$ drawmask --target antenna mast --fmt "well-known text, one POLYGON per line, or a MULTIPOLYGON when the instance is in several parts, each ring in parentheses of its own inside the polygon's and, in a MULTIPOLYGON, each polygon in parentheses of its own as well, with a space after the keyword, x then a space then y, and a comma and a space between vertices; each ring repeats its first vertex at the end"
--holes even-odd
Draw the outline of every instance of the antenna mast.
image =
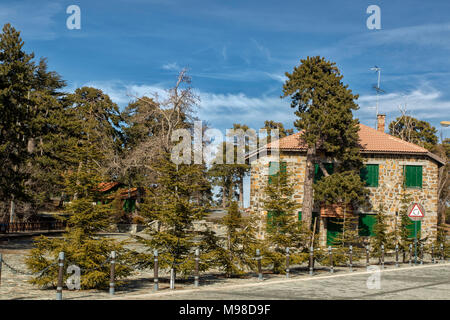
MULTIPOLYGON (((381 72, 381 68, 377 66, 375 66, 369 69, 378 73, 378 78, 377 85, 372 87, 375 89, 376 93, 376 116, 378 116, 379 112, 379 94, 383 92, 385 92, 380 88, 381 72)), ((376 125, 375 127, 377 127, 376 125)))

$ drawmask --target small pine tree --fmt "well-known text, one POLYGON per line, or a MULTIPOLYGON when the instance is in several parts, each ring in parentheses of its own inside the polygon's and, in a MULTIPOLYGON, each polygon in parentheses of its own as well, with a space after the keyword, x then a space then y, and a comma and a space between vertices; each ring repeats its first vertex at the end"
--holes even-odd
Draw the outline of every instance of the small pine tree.
POLYGON ((404 188, 402 191, 401 206, 399 214, 400 219, 400 223, 396 232, 396 236, 399 248, 402 252, 402 257, 403 263, 406 262, 406 254, 409 250, 409 245, 413 243, 413 239, 410 238, 409 234, 410 226, 412 222, 408 216, 408 211, 407 213, 408 208, 411 203, 412 199, 410 195, 409 195, 404 188))
MULTIPOLYGON (((94 205, 92 199, 82 198, 72 202, 67 210, 70 214, 67 231, 62 238, 52 238, 41 236, 35 240, 35 245, 26 260, 27 267, 34 272, 39 272, 53 264, 60 251, 65 253, 66 266, 75 265, 81 268, 81 289, 106 288, 109 283, 110 266, 107 260, 112 250, 117 253, 116 279, 122 279, 131 274, 132 269, 129 265, 133 263, 133 258, 131 252, 124 248, 125 242, 117 242, 110 238, 98 238, 97 233, 108 226, 111 209, 109 205, 94 205)), ((32 279, 31 283, 44 287, 57 286, 58 268, 55 264, 42 274, 32 279)), ((64 281, 71 275, 64 272, 64 281)))
POLYGON ((273 266, 273 273, 284 273, 285 256, 286 248, 291 248, 291 259, 292 263, 298 263, 307 257, 301 253, 306 251, 308 247, 308 243, 312 233, 298 219, 296 211, 299 207, 298 203, 293 199, 294 191, 293 184, 289 179, 288 172, 281 167, 277 175, 271 176, 264 190, 266 196, 263 202, 263 207, 268 213, 266 228, 265 244, 263 250, 264 259, 263 260, 264 264, 273 266))
MULTIPOLYGON (((154 164, 155 172, 159 173, 156 185, 148 190, 145 201, 140 210, 142 216, 149 220, 158 221, 159 229, 149 229, 145 231, 150 238, 138 237, 138 240, 148 248, 152 257, 154 248, 158 250, 160 259, 160 267, 168 269, 173 268, 176 272, 180 272, 185 276, 192 272, 194 265, 194 252, 202 243, 201 234, 195 229, 194 222, 203 219, 207 212, 207 203, 201 203, 193 201, 196 194, 208 190, 208 185, 204 183, 205 175, 200 165, 187 165, 183 164, 177 165, 170 160, 170 154, 165 154, 154 164)), ((147 260, 151 260, 149 256, 147 260)))
POLYGON ((241 275, 250 270, 255 269, 255 265, 254 254, 259 242, 256 238, 256 232, 255 221, 250 217, 243 217, 238 207, 238 203, 236 201, 232 201, 226 215, 221 219, 220 224, 224 226, 226 230, 226 234, 222 241, 218 241, 219 245, 216 251, 215 259, 220 269, 224 270, 227 277, 231 277, 237 275, 241 275))
POLYGON ((394 244, 394 235, 388 231, 388 225, 386 221, 387 218, 384 212, 383 204, 380 204, 376 217, 376 221, 373 228, 374 236, 370 238, 372 253, 372 255, 379 258, 379 262, 381 263, 381 259, 382 253, 381 246, 384 245, 385 253, 389 249, 393 249, 395 245, 394 244))
POLYGON ((358 249, 361 245, 361 238, 357 227, 358 225, 358 217, 352 213, 348 213, 344 211, 343 218, 336 221, 335 223, 342 226, 341 228, 342 232, 338 233, 335 237, 332 242, 332 247, 335 248, 333 258, 336 264, 346 263, 348 260, 350 244, 353 249, 353 261, 356 261, 360 259, 362 255, 362 251, 358 249))

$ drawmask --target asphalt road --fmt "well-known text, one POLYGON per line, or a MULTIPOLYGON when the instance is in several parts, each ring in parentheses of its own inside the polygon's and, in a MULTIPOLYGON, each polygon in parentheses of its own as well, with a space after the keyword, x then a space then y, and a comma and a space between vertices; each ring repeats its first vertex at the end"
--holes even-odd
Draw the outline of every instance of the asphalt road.
POLYGON ((156 299, 171 300, 180 299, 187 300, 191 299, 200 300, 204 299, 221 300, 225 299, 234 300, 243 299, 247 300, 260 299, 266 300, 277 299, 307 300, 312 299, 394 299, 409 300, 438 299, 450 300, 450 263, 396 268, 391 267, 380 272, 360 272, 324 275, 294 279, 276 280, 271 280, 242 285, 215 287, 205 287, 197 289, 152 293, 141 295, 128 295, 125 299, 156 299), (376 281, 369 281, 370 289, 367 284, 368 279, 375 280, 379 277, 379 289, 376 281))

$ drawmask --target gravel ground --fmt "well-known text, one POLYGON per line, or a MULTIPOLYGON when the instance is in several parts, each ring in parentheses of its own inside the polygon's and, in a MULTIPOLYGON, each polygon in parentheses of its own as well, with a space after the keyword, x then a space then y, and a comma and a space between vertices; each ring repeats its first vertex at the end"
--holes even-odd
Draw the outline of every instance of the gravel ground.
MULTIPOLYGON (((3 265, 1 277, 0 292, 0 299, 4 300, 17 299, 24 299, 28 300, 33 299, 55 299, 56 293, 55 289, 41 289, 29 283, 31 276, 12 272, 9 268, 3 265)), ((117 298, 136 295, 147 294, 153 292, 153 270, 139 270, 129 277, 121 288, 117 288, 116 293, 117 298)), ((18 239, 5 243, 0 243, 0 251, 3 255, 3 259, 14 268, 26 271, 24 261, 27 254, 32 247, 32 241, 29 239, 18 239)), ((200 275, 201 287, 206 286, 210 288, 219 288, 226 285, 243 285, 257 282, 257 274, 250 274, 243 278, 236 278, 228 279, 217 273, 210 272, 205 274, 200 275)), ((111 295, 106 291, 93 290, 73 291, 64 288, 63 297, 65 299, 79 300, 86 299, 90 300, 97 299, 109 299, 111 295)), ((310 277, 307 266, 302 264, 301 266, 291 266, 291 278, 294 279, 306 278, 310 277)), ((194 288, 192 277, 185 280, 177 280, 176 285, 176 290, 188 290, 194 288)), ((160 291, 170 291, 168 275, 160 272, 160 291)), ((315 276, 329 274, 329 268, 324 266, 316 265, 315 276)), ((274 275, 267 271, 264 275, 265 280, 280 280, 286 277, 283 275, 274 275)), ((360 261, 357 265, 353 267, 353 271, 365 271, 365 261, 360 261)), ((349 267, 335 267, 335 274, 341 274, 349 272, 349 267)), ((392 257, 386 259, 386 268, 393 268, 394 263, 392 257)), ((125 234, 112 234, 108 236, 118 239, 124 239, 125 234)), ((425 256, 425 264, 430 264, 430 257, 425 256)), ((137 249, 139 244, 129 244, 131 248, 137 249)), ((372 260, 371 263, 375 264, 377 260, 372 260)))

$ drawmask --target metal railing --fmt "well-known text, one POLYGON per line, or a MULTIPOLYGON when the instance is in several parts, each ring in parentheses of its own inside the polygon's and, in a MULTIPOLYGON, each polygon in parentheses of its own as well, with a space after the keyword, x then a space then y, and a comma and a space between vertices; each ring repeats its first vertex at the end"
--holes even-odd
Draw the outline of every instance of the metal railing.
POLYGON ((48 221, 46 222, 14 222, 12 223, 8 222, 0 223, 0 234, 7 234, 24 232, 31 231, 51 231, 64 230, 66 226, 66 221, 48 221))

